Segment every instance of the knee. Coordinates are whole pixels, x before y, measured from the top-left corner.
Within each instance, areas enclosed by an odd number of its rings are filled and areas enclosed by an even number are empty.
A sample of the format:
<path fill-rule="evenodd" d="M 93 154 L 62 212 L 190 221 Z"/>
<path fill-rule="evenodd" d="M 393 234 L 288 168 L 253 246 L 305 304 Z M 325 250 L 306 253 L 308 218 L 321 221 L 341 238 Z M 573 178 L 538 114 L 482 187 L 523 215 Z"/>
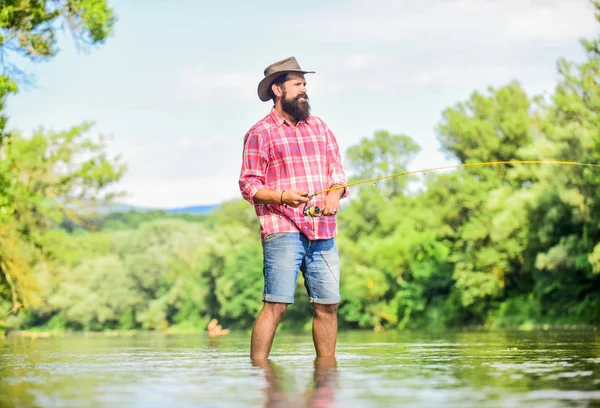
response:
<path fill-rule="evenodd" d="M 279 318 L 283 315 L 287 308 L 288 304 L 282 303 L 275 303 L 265 302 L 263 308 L 274 317 Z"/>
<path fill-rule="evenodd" d="M 338 306 L 337 304 L 332 304 L 328 305 L 324 304 L 313 304 L 315 317 L 325 317 L 325 318 L 334 316 L 337 314 Z"/>

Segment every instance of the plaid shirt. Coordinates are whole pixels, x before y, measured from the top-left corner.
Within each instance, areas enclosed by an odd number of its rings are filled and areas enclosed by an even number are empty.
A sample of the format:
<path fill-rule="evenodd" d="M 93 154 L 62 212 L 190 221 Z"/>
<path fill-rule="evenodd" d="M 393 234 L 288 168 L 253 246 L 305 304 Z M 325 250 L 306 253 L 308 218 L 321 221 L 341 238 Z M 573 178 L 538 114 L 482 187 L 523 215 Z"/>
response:
<path fill-rule="evenodd" d="M 253 199 L 258 190 L 265 188 L 278 191 L 289 190 L 301 190 L 308 193 L 327 189 L 335 184 L 346 185 L 347 181 L 342 167 L 338 144 L 332 132 L 322 120 L 312 115 L 304 121 L 299 121 L 296 128 L 292 126 L 273 108 L 268 115 L 252 127 L 245 136 L 242 163 L 239 181 L 240 189 L 243 197 L 254 205 L 260 224 L 262 238 L 270 234 L 285 232 L 303 232 L 310 240 L 334 238 L 337 233 L 336 216 L 311 217 L 303 215 L 304 204 L 296 208 L 272 204 L 255 204 Z M 308 205 L 317 205 L 323 209 L 325 194 L 319 194 L 310 201 Z M 347 188 L 342 197 L 349 195 Z"/>

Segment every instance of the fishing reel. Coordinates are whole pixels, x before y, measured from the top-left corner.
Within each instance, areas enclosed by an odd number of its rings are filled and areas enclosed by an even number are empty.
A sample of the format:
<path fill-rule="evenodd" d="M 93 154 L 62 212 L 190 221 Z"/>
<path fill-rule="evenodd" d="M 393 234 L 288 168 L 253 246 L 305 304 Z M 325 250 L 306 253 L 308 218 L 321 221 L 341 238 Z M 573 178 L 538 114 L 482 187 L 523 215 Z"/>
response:
<path fill-rule="evenodd" d="M 321 213 L 321 208 L 315 205 L 309 206 L 305 204 L 304 208 L 303 209 L 303 214 L 306 216 L 315 217 L 319 217 Z"/>
<path fill-rule="evenodd" d="M 305 216 L 309 216 L 313 218 L 318 217 L 320 216 L 321 212 L 321 208 L 315 205 L 313 205 L 309 206 L 306 202 L 303 209 L 303 213 Z M 309 193 L 305 195 L 307 198 L 311 199 L 315 196 L 317 195 L 314 191 L 313 193 Z"/>

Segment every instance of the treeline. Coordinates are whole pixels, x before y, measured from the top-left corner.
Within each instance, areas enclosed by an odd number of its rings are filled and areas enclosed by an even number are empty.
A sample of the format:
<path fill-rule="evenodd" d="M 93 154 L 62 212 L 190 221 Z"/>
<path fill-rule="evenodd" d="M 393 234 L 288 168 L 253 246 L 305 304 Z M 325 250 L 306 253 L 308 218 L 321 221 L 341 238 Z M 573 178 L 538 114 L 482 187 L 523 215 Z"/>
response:
<path fill-rule="evenodd" d="M 477 325 L 514 325 L 528 323 L 600 323 L 600 168 L 560 165 L 496 165 L 393 178 L 355 188 L 340 214 L 338 244 L 342 262 L 342 299 L 339 312 L 341 327 L 383 329 Z M 2 323 L 9 328 L 71 329 L 76 330 L 202 328 L 215 316 L 226 328 L 249 328 L 262 303 L 262 255 L 256 218 L 250 205 L 241 199 L 225 203 L 209 216 L 187 217 L 154 213 L 125 213 L 81 219 L 64 198 L 86 190 L 76 203 L 83 203 L 120 177 L 123 165 L 102 155 L 102 144 L 63 143 L 64 138 L 82 136 L 87 128 L 59 134 L 38 133 L 32 141 L 13 134 L 3 144 L 0 166 L 10 165 L 0 182 L 19 192 L 19 201 L 0 201 L 0 265 L 7 274 L 0 285 L 3 310 L 14 310 Z M 600 163 L 600 38 L 582 42 L 588 57 L 582 64 L 559 60 L 559 83 L 550 99 L 531 98 L 517 82 L 471 95 L 469 99 L 445 110 L 436 132 L 445 151 L 461 164 L 518 160 L 549 160 Z M 411 137 L 380 131 L 346 151 L 349 173 L 357 180 L 405 171 L 420 147 Z M 283 320 L 284 327 L 306 327 L 312 318 L 301 281 L 297 288 L 297 303 Z M 61 178 L 70 161 L 94 145 L 95 159 L 66 179 Z M 57 167 L 47 166 L 51 154 L 58 154 Z M 593 1 L 596 11 L 600 14 L 600 2 Z"/>

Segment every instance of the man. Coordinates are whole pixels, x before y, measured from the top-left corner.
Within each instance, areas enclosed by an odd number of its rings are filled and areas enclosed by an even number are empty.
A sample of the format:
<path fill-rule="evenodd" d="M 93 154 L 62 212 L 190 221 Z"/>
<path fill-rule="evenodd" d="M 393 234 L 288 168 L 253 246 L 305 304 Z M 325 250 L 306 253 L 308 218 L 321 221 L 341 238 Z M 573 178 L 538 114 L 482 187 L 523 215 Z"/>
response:
<path fill-rule="evenodd" d="M 342 167 L 338 144 L 333 134 L 322 120 L 311 115 L 304 75 L 314 71 L 303 71 L 293 56 L 268 66 L 258 87 L 258 96 L 263 101 L 273 100 L 274 105 L 269 114 L 253 126 L 245 136 L 241 171 L 239 183 L 242 196 L 254 205 L 260 224 L 264 262 L 264 282 L 263 307 L 256 320 L 252 333 L 251 358 L 256 361 L 268 358 L 277 326 L 288 305 L 294 302 L 294 291 L 299 269 L 303 273 L 306 289 L 314 310 L 313 339 L 317 356 L 334 356 L 337 333 L 337 305 L 340 300 L 339 286 L 340 262 L 334 239 L 337 233 L 336 215 L 340 207 L 339 199 L 349 194 L 344 186 L 348 184 Z M 305 205 L 315 205 L 322 209 L 320 216 L 315 218 L 302 214 Z M 309 199 L 308 193 L 332 188 L 339 188 Z"/>

